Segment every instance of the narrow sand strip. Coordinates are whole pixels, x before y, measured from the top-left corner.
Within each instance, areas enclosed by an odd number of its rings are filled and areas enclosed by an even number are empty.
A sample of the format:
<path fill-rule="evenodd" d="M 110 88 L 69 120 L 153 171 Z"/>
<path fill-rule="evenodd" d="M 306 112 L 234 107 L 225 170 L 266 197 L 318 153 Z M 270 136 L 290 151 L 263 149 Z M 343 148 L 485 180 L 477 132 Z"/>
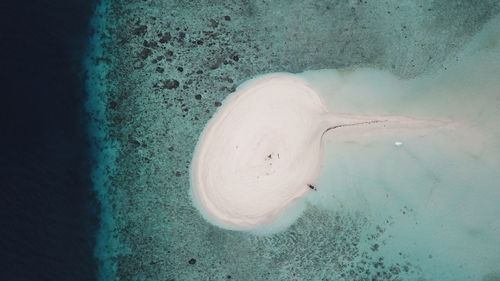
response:
<path fill-rule="evenodd" d="M 441 123 L 398 116 L 367 116 L 329 113 L 323 103 L 318 93 L 302 78 L 289 74 L 272 74 L 246 82 L 225 101 L 223 105 L 208 124 L 199 140 L 193 159 L 191 174 L 192 193 L 195 204 L 206 219 L 222 227 L 232 229 L 251 229 L 271 223 L 285 210 L 310 191 L 320 173 L 322 158 L 322 137 L 326 132 L 345 127 L 355 127 L 359 130 L 393 128 L 401 127 L 406 128 L 438 125 Z"/>

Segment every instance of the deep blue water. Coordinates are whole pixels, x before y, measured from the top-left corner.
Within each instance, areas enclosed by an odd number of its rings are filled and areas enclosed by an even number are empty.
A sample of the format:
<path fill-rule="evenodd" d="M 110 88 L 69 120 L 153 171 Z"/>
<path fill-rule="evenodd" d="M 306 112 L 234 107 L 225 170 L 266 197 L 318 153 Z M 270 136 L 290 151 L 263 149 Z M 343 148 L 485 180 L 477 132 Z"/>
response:
<path fill-rule="evenodd" d="M 93 257 L 93 238 L 96 227 L 97 206 L 94 200 L 89 174 L 90 166 L 89 148 L 86 133 L 86 119 L 83 108 L 85 97 L 82 74 L 80 65 L 88 36 L 88 27 L 94 1 L 78 0 L 43 0 L 39 1 L 0 1 L 0 91 L 1 95 L 0 106 L 0 185 L 2 193 L 0 197 L 0 256 L 2 263 L 0 270 L 0 280 L 96 280 L 96 263 Z"/>

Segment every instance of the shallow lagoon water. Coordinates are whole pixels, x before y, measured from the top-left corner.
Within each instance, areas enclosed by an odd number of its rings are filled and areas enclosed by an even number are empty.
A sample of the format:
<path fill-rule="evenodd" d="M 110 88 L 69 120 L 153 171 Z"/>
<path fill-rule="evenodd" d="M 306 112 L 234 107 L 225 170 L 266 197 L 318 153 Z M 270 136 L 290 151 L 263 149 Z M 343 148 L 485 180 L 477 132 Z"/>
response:
<path fill-rule="evenodd" d="M 101 102 L 96 124 L 104 129 L 97 139 L 113 164 L 102 165 L 96 174 L 105 179 L 95 184 L 107 212 L 100 249 L 102 279 L 143 280 L 357 280 L 377 278 L 383 280 L 496 280 L 499 271 L 498 170 L 498 82 L 495 75 L 499 69 L 498 44 L 498 5 L 495 1 L 453 3 L 387 3 L 267 2 L 231 3 L 171 3 L 159 1 L 129 3 L 111 2 L 99 15 L 107 20 L 108 29 L 102 28 L 95 36 L 105 43 L 96 64 L 111 66 L 109 70 L 95 72 L 107 86 L 94 91 L 96 104 Z M 412 116 L 452 120 L 457 126 L 439 131 L 395 131 L 383 133 L 377 138 L 341 138 L 332 133 L 326 141 L 324 167 L 317 184 L 318 192 L 312 193 L 294 209 L 296 221 L 284 231 L 266 236 L 221 229 L 205 221 L 191 203 L 189 196 L 189 166 L 196 142 L 203 128 L 221 101 L 241 83 L 260 74 L 282 71 L 297 73 L 315 69 L 331 69 L 302 74 L 322 92 L 330 111 L 373 114 L 406 114 Z"/>

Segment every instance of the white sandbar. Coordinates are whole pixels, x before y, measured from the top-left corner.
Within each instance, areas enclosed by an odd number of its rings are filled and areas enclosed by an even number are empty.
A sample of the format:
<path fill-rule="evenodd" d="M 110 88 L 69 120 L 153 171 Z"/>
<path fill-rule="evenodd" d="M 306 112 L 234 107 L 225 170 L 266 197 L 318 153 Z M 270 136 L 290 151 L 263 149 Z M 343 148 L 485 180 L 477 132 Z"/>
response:
<path fill-rule="evenodd" d="M 322 137 L 325 132 L 348 126 L 371 128 L 399 125 L 406 126 L 419 123 L 419 120 L 403 117 L 371 116 L 360 116 L 333 114 L 328 112 L 318 93 L 302 78 L 289 74 L 272 74 L 246 82 L 237 91 L 227 98 L 223 105 L 209 122 L 199 140 L 194 156 L 191 169 L 191 178 L 192 194 L 195 204 L 206 219 L 219 226 L 231 229 L 252 229 L 271 223 L 284 211 L 309 192 L 314 192 L 308 185 L 314 185 L 321 169 L 322 159 Z"/>

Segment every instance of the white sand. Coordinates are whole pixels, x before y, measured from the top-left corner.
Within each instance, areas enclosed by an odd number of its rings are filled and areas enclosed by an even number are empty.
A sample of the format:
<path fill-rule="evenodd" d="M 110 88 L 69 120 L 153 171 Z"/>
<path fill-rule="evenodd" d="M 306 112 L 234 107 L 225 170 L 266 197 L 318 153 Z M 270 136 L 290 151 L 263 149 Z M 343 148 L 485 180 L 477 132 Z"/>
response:
<path fill-rule="evenodd" d="M 368 133 L 373 129 L 428 126 L 441 124 L 411 118 L 392 116 L 372 116 L 337 114 L 329 113 L 319 95 L 306 80 L 292 74 L 272 74 L 251 80 L 245 83 L 225 101 L 223 105 L 208 124 L 199 140 L 192 164 L 191 177 L 192 193 L 195 204 L 206 219 L 219 226 L 231 229 L 252 229 L 269 224 L 274 221 L 287 209 L 309 192 L 314 192 L 308 185 L 314 185 L 321 169 L 322 159 L 322 138 L 325 132 L 337 131 L 340 136 L 343 129 L 347 134 Z"/>

